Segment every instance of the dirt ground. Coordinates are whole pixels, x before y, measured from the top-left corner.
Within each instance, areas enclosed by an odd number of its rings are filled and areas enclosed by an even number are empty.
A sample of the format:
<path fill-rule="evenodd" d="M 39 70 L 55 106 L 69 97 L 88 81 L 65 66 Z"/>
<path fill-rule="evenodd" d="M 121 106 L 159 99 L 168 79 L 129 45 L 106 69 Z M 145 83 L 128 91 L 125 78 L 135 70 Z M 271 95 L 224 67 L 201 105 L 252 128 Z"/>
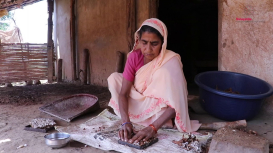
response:
<path fill-rule="evenodd" d="M 59 153 L 72 153 L 77 152 L 81 153 L 90 152 L 102 153 L 109 152 L 115 152 L 113 151 L 105 151 L 91 147 L 75 141 L 71 140 L 66 147 L 58 149 L 51 149 L 50 147 L 46 146 L 44 137 L 46 133 L 37 132 L 24 130 L 24 128 L 32 119 L 41 117 L 53 119 L 60 126 L 68 126 L 82 123 L 95 116 L 107 107 L 111 95 L 108 89 L 104 87 L 66 83 L 57 83 L 55 84 L 47 84 L 27 86 L 20 84 L 20 86 L 8 87 L 0 87 L 0 153 L 27 153 L 31 152 L 40 153 L 50 152 Z M 94 95 L 98 97 L 101 109 L 94 112 L 76 118 L 70 122 L 67 122 L 40 111 L 39 107 L 53 102 L 59 99 L 78 93 L 86 93 Z M 273 119 L 269 116 L 261 114 L 254 119 L 248 122 L 248 127 L 253 130 L 257 131 L 258 134 L 265 137 L 272 143 L 273 141 L 273 134 L 272 130 L 273 124 Z M 194 108 L 200 112 L 196 114 L 189 110 L 191 120 L 192 119 L 197 119 L 202 123 L 219 122 L 220 120 L 212 117 L 201 110 L 197 104 Z M 26 144 L 27 146 L 17 149 L 18 146 Z M 52 133 L 58 131 L 52 130 L 47 133 Z"/>
<path fill-rule="evenodd" d="M 37 153 L 52 152 L 60 153 L 89 152 L 96 152 L 101 153 L 105 151 L 87 146 L 87 147 L 83 144 L 71 140 L 66 147 L 58 149 L 51 149 L 50 147 L 46 146 L 44 137 L 46 133 L 37 132 L 24 130 L 24 128 L 32 119 L 40 117 L 54 119 L 58 125 L 65 126 L 82 123 L 95 116 L 102 110 L 106 108 L 110 98 L 110 93 L 108 89 L 103 87 L 95 86 L 74 84 L 62 83 L 56 84 L 47 84 L 27 86 L 1 87 L 0 90 L 0 153 L 11 153 L 15 152 L 26 153 L 33 152 Z M 99 98 L 99 102 L 101 109 L 93 113 L 87 114 L 79 117 L 73 120 L 69 123 L 47 114 L 40 111 L 39 107 L 65 97 L 80 93 L 86 93 L 94 95 Z M 24 145 L 25 143 L 27 146 L 17 149 L 20 145 Z M 48 132 L 49 133 L 56 132 L 54 129 Z"/>
<path fill-rule="evenodd" d="M 25 85 L 9 87 L 4 87 L 0 88 L 0 104 L 9 104 L 17 106 L 20 105 L 28 105 L 45 104 L 50 103 L 58 99 L 75 94 L 84 93 L 86 93 L 94 95 L 98 97 L 100 102 L 103 106 L 107 104 L 105 102 L 109 100 L 111 95 L 110 94 L 109 90 L 105 87 L 86 85 L 75 84 L 69 83 L 56 83 L 54 84 L 45 84 L 37 85 L 25 86 Z"/>

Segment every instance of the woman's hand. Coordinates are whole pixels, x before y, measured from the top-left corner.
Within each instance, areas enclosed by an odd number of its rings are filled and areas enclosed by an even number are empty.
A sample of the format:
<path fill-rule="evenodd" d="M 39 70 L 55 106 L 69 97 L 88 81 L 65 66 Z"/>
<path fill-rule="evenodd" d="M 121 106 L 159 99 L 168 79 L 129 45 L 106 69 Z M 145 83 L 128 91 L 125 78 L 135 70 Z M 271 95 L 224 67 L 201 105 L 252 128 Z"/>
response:
<path fill-rule="evenodd" d="M 140 141 L 141 140 L 146 141 L 152 137 L 156 134 L 156 131 L 150 126 L 149 126 L 139 131 L 133 133 L 137 133 L 136 134 L 133 138 L 129 140 L 129 143 L 136 143 Z M 168 122 L 168 120 L 169 120 L 175 117 L 175 110 L 173 108 L 169 107 L 168 107 L 162 115 L 156 120 L 152 123 L 152 124 L 155 129 L 159 129 L 164 124 Z"/>
<path fill-rule="evenodd" d="M 136 135 L 134 135 L 132 139 L 129 140 L 129 143 L 136 143 L 140 141 L 141 140 L 146 141 L 152 137 L 156 134 L 154 130 L 153 131 L 152 127 L 149 126 L 145 128 L 137 132 L 136 131 Z"/>
<path fill-rule="evenodd" d="M 128 113 L 128 96 L 130 92 L 130 90 L 132 86 L 132 82 L 129 81 L 124 78 L 123 77 L 121 92 L 120 90 L 119 96 L 119 100 L 118 105 L 119 103 L 119 108 L 120 112 L 121 120 L 123 123 L 129 122 L 130 123 L 130 121 Z M 129 123 L 122 125 L 121 129 L 118 134 L 120 139 L 127 142 L 130 138 L 131 139 L 133 131 L 133 127 L 132 124 L 128 124 Z"/>
<path fill-rule="evenodd" d="M 132 124 L 127 124 L 123 125 L 121 129 L 120 128 L 118 135 L 119 133 L 119 138 L 123 141 L 127 142 L 130 138 L 131 140 L 132 135 L 134 131 L 133 132 L 133 128 Z"/>

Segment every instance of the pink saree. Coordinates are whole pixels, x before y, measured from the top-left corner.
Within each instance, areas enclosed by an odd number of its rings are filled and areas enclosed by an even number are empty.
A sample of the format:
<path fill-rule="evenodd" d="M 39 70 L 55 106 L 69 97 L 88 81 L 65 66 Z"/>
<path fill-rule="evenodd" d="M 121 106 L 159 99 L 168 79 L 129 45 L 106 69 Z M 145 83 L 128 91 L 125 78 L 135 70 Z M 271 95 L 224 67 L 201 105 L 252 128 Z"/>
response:
<path fill-rule="evenodd" d="M 141 25 L 148 25 L 158 30 L 164 38 L 164 42 L 160 54 L 156 58 L 139 69 L 136 73 L 135 80 L 128 98 L 128 112 L 131 122 L 146 126 L 150 125 L 163 114 L 167 107 L 171 107 L 175 109 L 176 112 L 175 123 L 179 131 L 184 132 L 192 132 L 198 130 L 201 124 L 197 121 L 190 121 L 188 113 L 188 106 L 187 97 L 188 93 L 187 88 L 187 84 L 183 73 L 181 60 L 179 55 L 171 51 L 166 49 L 167 41 L 167 29 L 164 23 L 157 19 L 153 18 L 147 20 Z M 112 73 L 108 79 L 108 86 L 112 96 L 108 106 L 113 108 L 116 114 L 120 116 L 118 103 L 119 93 L 121 89 L 123 76 L 119 73 Z M 135 34 L 135 44 L 133 49 L 130 53 L 138 48 L 138 34 L 139 28 Z"/>

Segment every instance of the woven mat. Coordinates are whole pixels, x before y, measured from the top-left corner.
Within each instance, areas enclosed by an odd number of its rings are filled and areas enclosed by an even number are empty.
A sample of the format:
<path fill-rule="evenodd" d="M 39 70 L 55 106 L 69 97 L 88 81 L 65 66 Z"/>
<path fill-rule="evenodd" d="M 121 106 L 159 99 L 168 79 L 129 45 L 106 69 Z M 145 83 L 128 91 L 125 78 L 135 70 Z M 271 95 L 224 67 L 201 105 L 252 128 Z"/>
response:
<path fill-rule="evenodd" d="M 149 152 L 153 153 L 155 152 L 159 153 L 174 152 L 183 152 L 187 153 L 192 152 L 185 150 L 181 147 L 176 144 L 172 143 L 172 140 L 180 140 L 183 136 L 188 137 L 188 133 L 182 133 L 176 130 L 170 129 L 159 129 L 157 137 L 158 137 L 159 141 L 151 146 L 143 150 L 140 150 L 126 146 L 118 144 L 118 131 L 121 125 L 121 121 L 119 117 L 111 113 L 106 109 L 95 117 L 91 119 L 80 125 L 64 127 L 58 126 L 55 127 L 57 131 L 62 132 L 66 132 L 70 134 L 72 139 L 93 147 L 98 148 L 104 150 L 114 150 L 119 152 L 130 153 L 141 153 L 145 152 L 149 153 Z M 207 140 L 211 138 L 213 134 L 209 133 L 207 135 L 195 134 L 197 138 L 201 144 L 206 144 Z M 135 129 L 138 130 L 144 127 L 139 125 L 134 124 Z"/>

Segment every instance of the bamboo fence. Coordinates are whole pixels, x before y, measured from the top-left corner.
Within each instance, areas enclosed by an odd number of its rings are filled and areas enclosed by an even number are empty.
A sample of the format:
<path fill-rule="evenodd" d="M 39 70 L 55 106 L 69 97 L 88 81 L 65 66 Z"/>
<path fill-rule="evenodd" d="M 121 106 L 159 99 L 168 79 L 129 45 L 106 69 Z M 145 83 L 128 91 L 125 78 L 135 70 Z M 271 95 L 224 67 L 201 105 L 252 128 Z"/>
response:
<path fill-rule="evenodd" d="M 1 83 L 21 81 L 34 80 L 40 80 L 47 79 L 48 74 L 48 62 L 47 53 L 48 47 L 46 43 L 44 44 L 40 44 L 18 43 L 1 43 L 0 46 L 0 81 Z"/>

